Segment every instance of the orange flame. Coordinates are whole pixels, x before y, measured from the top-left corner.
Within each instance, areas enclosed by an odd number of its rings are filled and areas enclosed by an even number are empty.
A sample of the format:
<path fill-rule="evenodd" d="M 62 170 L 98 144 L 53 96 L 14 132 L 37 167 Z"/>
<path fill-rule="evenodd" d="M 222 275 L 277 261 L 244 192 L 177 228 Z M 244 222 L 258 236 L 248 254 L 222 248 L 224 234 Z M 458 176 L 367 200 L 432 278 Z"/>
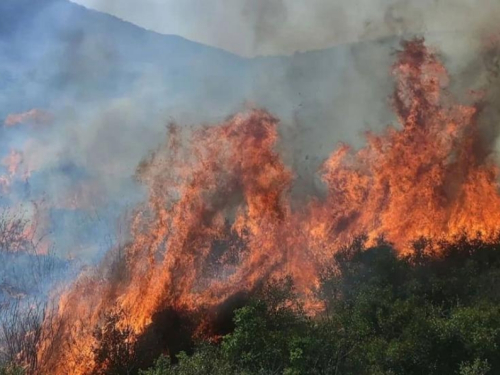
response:
<path fill-rule="evenodd" d="M 278 120 L 265 111 L 257 110 L 238 115 L 217 126 L 203 128 L 192 132 L 171 126 L 167 143 L 138 167 L 137 178 L 149 188 L 149 202 L 138 208 L 132 223 L 131 241 L 125 252 L 126 266 L 119 271 L 103 273 L 104 268 L 91 275 L 83 275 L 62 299 L 57 321 L 61 328 L 64 349 L 54 355 L 49 344 L 40 349 L 40 360 L 51 374 L 88 374 L 97 366 L 91 349 L 97 344 L 90 328 L 98 325 L 102 314 L 118 309 L 126 312 L 122 326 L 130 326 L 138 337 L 151 325 L 155 313 L 168 309 L 191 311 L 215 308 L 240 291 L 250 291 L 265 279 L 291 275 L 311 312 L 319 308 L 311 293 L 317 285 L 319 272 L 337 250 L 359 235 L 366 234 L 370 243 L 382 236 L 402 252 L 410 251 L 410 243 L 422 236 L 453 241 L 456 236 L 464 234 L 471 238 L 496 239 L 500 217 L 499 172 L 490 151 L 483 146 L 477 124 L 478 106 L 455 105 L 452 97 L 443 90 L 449 80 L 445 68 L 420 40 L 405 43 L 392 70 L 397 82 L 392 102 L 401 127 L 391 127 L 379 135 L 367 133 L 367 146 L 356 152 L 342 144 L 324 163 L 321 170 L 327 193 L 325 198 L 312 198 L 306 206 L 292 209 L 290 193 L 294 174 L 284 163 L 276 149 Z"/>
<path fill-rule="evenodd" d="M 53 120 L 53 116 L 49 113 L 43 110 L 39 109 L 32 109 L 28 111 L 21 113 L 9 114 L 5 120 L 3 124 L 7 127 L 12 127 L 17 125 L 31 123 L 29 124 L 42 125 L 50 124 Z"/>

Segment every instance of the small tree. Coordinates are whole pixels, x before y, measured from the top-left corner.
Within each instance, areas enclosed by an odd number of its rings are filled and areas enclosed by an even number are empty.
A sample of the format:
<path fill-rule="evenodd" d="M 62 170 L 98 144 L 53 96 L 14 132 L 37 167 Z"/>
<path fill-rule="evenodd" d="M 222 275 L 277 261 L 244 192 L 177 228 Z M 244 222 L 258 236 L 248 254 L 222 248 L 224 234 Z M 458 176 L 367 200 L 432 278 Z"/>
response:
<path fill-rule="evenodd" d="M 120 324 L 126 320 L 123 319 L 124 315 L 124 311 L 119 311 L 106 314 L 103 319 L 103 323 L 95 329 L 93 334 L 97 344 L 93 350 L 94 358 L 96 365 L 93 375 L 125 375 L 132 374 L 136 369 L 135 352 L 134 348 L 135 340 L 132 327 Z"/>
<path fill-rule="evenodd" d="M 460 375 L 484 375 L 488 374 L 491 369 L 489 365 L 487 360 L 483 360 L 477 359 L 472 363 L 468 362 L 462 363 L 460 367 Z"/>
<path fill-rule="evenodd" d="M 3 344 L 0 351 L 1 361 L 12 365 L 16 364 L 15 368 L 22 366 L 28 374 L 35 374 L 38 367 L 38 359 L 37 355 L 38 347 L 43 335 L 43 323 L 46 313 L 46 304 L 38 301 L 25 301 L 15 300 L 4 306 L 0 312 L 0 342 Z"/>

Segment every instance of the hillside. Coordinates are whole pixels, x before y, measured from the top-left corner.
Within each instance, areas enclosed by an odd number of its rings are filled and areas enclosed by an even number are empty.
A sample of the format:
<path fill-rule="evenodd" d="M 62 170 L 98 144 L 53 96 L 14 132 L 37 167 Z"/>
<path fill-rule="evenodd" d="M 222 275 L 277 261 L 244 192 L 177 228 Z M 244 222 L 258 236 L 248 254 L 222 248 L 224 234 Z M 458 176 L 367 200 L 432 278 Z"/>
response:
<path fill-rule="evenodd" d="M 500 39 L 452 34 L 378 40 L 283 56 L 244 58 L 171 35 L 161 35 L 64 0 L 5 0 L 0 3 L 0 237 L 0 374 L 134 374 L 145 368 L 145 374 L 265 373 L 440 374 L 482 375 L 500 370 L 498 293 L 488 287 L 498 280 L 500 204 L 497 138 Z"/>

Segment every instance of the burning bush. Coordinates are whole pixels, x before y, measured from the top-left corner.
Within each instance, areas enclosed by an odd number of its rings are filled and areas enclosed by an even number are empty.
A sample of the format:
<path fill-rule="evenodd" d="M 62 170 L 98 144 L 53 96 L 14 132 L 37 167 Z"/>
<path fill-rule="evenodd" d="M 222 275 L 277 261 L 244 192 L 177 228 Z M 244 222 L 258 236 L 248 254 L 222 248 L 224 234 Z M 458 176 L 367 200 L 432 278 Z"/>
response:
<path fill-rule="evenodd" d="M 115 312 L 105 316 L 101 325 L 95 329 L 94 334 L 95 341 L 97 345 L 93 350 L 93 354 L 97 365 L 94 374 L 99 375 L 107 374 L 112 375 L 131 374 L 136 369 L 133 332 L 131 328 L 127 326 L 120 327 L 120 323 L 124 320 L 123 312 Z"/>

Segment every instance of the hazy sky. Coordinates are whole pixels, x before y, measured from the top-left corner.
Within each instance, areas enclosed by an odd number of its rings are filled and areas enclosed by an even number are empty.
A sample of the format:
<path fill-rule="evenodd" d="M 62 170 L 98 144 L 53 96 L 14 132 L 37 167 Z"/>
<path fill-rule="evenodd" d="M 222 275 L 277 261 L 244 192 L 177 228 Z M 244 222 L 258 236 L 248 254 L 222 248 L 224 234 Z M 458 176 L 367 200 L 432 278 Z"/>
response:
<path fill-rule="evenodd" d="M 476 30 L 497 19 L 500 14 L 500 1 L 496 0 L 72 0 L 80 4 L 112 14 L 141 26 L 161 33 L 177 35 L 246 56 L 276 54 L 289 54 L 294 52 L 328 47 L 339 43 L 400 33 L 406 31 L 419 33 L 423 32 L 464 31 Z"/>

